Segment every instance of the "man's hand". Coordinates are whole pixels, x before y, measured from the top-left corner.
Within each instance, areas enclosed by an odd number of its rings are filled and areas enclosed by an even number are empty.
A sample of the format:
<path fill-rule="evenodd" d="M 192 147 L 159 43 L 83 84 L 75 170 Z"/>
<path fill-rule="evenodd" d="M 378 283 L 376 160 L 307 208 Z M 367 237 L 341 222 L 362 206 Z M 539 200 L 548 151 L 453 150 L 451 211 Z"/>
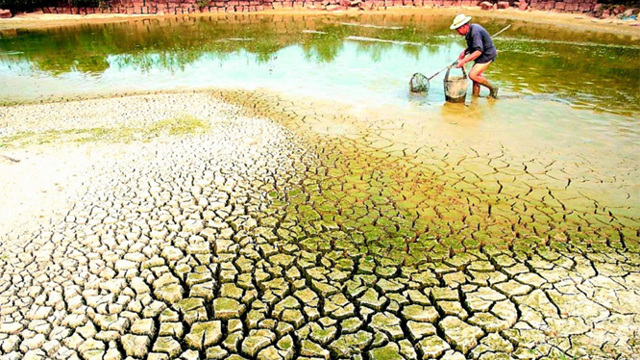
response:
<path fill-rule="evenodd" d="M 457 63 L 455 67 L 458 68 L 460 68 L 464 66 L 465 62 L 464 63 L 463 59 L 458 59 Z"/>

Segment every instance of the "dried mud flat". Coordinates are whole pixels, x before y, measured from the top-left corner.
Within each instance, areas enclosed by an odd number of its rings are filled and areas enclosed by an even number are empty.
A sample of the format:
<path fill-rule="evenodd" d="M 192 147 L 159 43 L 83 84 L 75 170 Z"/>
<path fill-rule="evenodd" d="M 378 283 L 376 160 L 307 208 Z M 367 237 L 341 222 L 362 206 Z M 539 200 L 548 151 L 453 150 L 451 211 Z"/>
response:
<path fill-rule="evenodd" d="M 21 170 L 42 187 L 54 179 L 47 174 L 60 173 L 58 193 L 35 197 L 42 211 L 8 196 L 0 196 L 3 209 L 19 208 L 23 215 L 0 232 L 0 359 L 445 359 L 521 359 L 602 358 L 635 359 L 640 351 L 640 270 L 638 214 L 605 208 L 570 191 L 546 187 L 546 176 L 553 177 L 554 166 L 511 167 L 509 154 L 476 154 L 462 160 L 427 147 L 411 154 L 374 147 L 379 133 L 354 119 L 325 115 L 316 108 L 301 107 L 275 95 L 252 92 L 198 93 L 146 95 L 0 108 L 0 135 L 5 142 L 52 142 L 0 150 L 22 161 L 1 160 L 0 169 L 4 175 Z M 165 120 L 188 117 L 206 124 L 202 130 L 179 134 L 144 132 Z M 95 134 L 80 129 L 120 134 L 106 140 L 75 143 L 80 135 Z M 57 153 L 67 160 L 52 164 L 39 154 Z M 43 178 L 33 171 L 48 163 L 53 167 Z M 15 190 L 22 182 L 14 179 L 4 185 L 3 191 Z M 43 219 L 29 217 L 39 210 Z M 478 172 L 481 163 L 491 171 Z M 68 122 L 69 112 L 78 115 Z"/>

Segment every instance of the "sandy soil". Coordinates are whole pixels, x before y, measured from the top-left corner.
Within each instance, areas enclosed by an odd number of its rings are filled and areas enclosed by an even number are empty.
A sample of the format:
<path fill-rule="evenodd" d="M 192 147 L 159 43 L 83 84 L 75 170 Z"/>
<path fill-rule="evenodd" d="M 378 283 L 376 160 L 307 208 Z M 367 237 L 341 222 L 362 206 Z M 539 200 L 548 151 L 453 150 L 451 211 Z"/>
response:
<path fill-rule="evenodd" d="M 616 19 L 597 19 L 587 15 L 551 12 L 545 11 L 522 11 L 515 9 L 484 11 L 477 7 L 465 7 L 463 8 L 433 9 L 417 8 L 402 8 L 371 11 L 372 12 L 397 13 L 418 13 L 423 12 L 449 14 L 453 16 L 458 13 L 463 12 L 473 16 L 488 16 L 498 18 L 525 20 L 537 23 L 551 23 L 561 26 L 577 27 L 587 30 L 609 32 L 620 34 L 636 35 L 640 39 L 640 21 L 624 21 Z M 7 30 L 27 29 L 77 25 L 87 23 L 100 23 L 134 21 L 149 18 L 175 17 L 177 15 L 149 15 L 103 14 L 76 15 L 56 14 L 28 13 L 18 15 L 9 19 L 0 19 L 0 31 Z M 353 15 L 370 12 L 368 11 L 350 10 L 342 11 L 297 10 L 269 10 L 257 13 L 253 13 L 246 16 L 253 16 L 261 14 L 289 14 L 322 15 L 330 14 L 334 16 Z M 190 17 L 204 16 L 223 17 L 227 15 L 240 15 L 229 13 L 204 13 L 200 14 L 178 15 Z"/>
<path fill-rule="evenodd" d="M 90 180 L 96 166 L 100 165 L 105 158 L 112 158 L 120 152 L 118 148 L 101 144 L 48 144 L 15 149 L 0 149 L 0 171 L 3 175 L 0 184 L 0 238 L 8 235 L 34 231 L 40 223 L 61 221 L 72 202 L 83 194 L 85 186 Z"/>

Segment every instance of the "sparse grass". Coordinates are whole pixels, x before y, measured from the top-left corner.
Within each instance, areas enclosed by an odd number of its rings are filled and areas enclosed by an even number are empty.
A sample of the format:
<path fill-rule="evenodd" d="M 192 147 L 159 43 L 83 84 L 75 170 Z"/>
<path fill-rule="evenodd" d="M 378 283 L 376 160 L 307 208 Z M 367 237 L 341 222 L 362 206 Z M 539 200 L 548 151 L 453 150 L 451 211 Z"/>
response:
<path fill-rule="evenodd" d="M 155 124 L 149 130 L 149 134 L 157 136 L 163 133 L 168 132 L 169 135 L 183 135 L 197 133 L 208 129 L 209 124 L 197 118 L 189 116 L 185 116 L 180 118 L 163 120 Z"/>
<path fill-rule="evenodd" d="M 42 132 L 25 131 L 17 134 L 5 137 L 0 139 L 0 148 L 7 147 L 18 147 L 33 144 L 43 144 L 61 142 L 69 142 L 84 143 L 100 141 L 123 143 L 127 143 L 133 141 L 147 141 L 163 135 L 179 136 L 206 132 L 210 126 L 207 122 L 192 116 L 183 116 L 176 118 L 163 120 L 145 128 L 126 127 L 114 128 L 95 128 L 60 130 L 50 130 Z"/>

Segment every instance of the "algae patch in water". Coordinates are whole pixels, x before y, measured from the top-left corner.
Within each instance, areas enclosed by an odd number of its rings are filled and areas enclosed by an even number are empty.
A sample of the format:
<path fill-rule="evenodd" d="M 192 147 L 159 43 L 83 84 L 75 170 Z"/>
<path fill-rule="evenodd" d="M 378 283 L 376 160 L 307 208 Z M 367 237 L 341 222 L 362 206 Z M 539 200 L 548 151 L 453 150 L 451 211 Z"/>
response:
<path fill-rule="evenodd" d="M 41 144 L 67 142 L 86 143 L 100 141 L 120 143 L 128 143 L 134 141 L 148 141 L 164 135 L 175 136 L 181 136 L 206 132 L 210 128 L 210 124 L 206 121 L 192 116 L 182 116 L 175 118 L 162 120 L 145 127 L 123 127 L 115 128 L 103 127 L 57 130 L 48 130 L 40 132 L 28 131 L 20 132 L 0 139 L 0 147 L 18 147 L 33 144 Z"/>

